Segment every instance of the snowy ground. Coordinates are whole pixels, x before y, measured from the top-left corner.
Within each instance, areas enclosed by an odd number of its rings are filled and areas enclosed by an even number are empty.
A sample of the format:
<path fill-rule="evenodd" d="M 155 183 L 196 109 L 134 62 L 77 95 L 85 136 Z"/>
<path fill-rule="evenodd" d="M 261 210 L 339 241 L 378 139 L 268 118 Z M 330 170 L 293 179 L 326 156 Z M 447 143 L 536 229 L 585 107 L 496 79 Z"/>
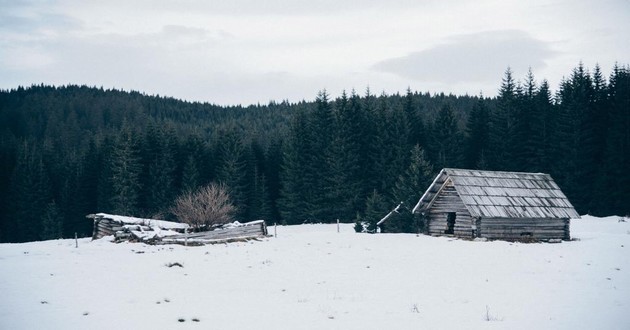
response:
<path fill-rule="evenodd" d="M 619 217 L 599 218 L 586 217 L 572 221 L 571 231 L 575 241 L 558 244 L 526 244 L 503 242 L 478 242 L 402 234 L 355 234 L 351 225 L 342 225 L 340 234 L 336 232 L 336 225 L 308 225 L 278 228 L 278 237 L 254 242 L 198 247 L 156 246 L 128 243 L 114 244 L 104 240 L 79 239 L 79 248 L 70 240 L 0 245 L 0 329 L 379 329 L 630 329 L 630 222 L 618 222 Z M 180 263 L 184 267 L 166 267 L 170 263 Z"/>

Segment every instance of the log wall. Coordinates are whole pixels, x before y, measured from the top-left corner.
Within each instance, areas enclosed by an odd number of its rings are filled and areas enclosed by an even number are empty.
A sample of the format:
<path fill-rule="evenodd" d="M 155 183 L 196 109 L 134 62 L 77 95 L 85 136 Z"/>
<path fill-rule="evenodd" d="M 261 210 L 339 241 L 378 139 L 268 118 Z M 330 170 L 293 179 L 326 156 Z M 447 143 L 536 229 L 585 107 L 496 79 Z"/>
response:
<path fill-rule="evenodd" d="M 534 219 L 528 218 L 482 218 L 479 222 L 480 224 L 478 228 L 480 237 L 484 237 L 490 239 L 515 240 L 525 240 L 529 239 L 538 240 L 561 239 L 567 240 L 570 239 L 569 226 L 569 219 L 561 219 L 539 218 Z"/>
<path fill-rule="evenodd" d="M 447 221 L 448 213 L 455 212 L 456 216 L 454 230 L 454 236 L 466 238 L 473 238 L 472 223 L 472 218 L 455 189 L 452 182 L 448 181 L 436 197 L 428 211 L 428 217 L 427 230 L 429 235 L 444 235 L 447 228 Z"/>

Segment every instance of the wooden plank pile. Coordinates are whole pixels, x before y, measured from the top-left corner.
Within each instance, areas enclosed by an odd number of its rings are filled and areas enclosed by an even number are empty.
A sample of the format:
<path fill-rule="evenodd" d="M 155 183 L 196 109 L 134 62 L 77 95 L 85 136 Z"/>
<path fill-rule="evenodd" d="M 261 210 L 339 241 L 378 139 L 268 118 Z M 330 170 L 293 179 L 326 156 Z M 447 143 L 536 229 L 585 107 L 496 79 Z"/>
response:
<path fill-rule="evenodd" d="M 252 239 L 266 236 L 268 234 L 266 224 L 264 220 L 257 220 L 246 223 L 235 223 L 229 224 L 211 231 L 207 231 L 182 234 L 165 237 L 161 240 L 164 243 L 176 243 L 183 244 L 187 243 L 192 244 L 209 244 Z"/>
<path fill-rule="evenodd" d="M 87 215 L 88 218 L 94 219 L 94 225 L 93 240 L 108 236 L 113 236 L 115 242 L 128 241 L 152 244 L 185 244 L 198 245 L 252 239 L 267 236 L 267 228 L 264 220 L 259 220 L 246 223 L 233 222 L 216 227 L 208 231 L 195 232 L 189 233 L 190 229 L 187 224 L 151 219 L 145 219 L 100 213 Z"/>
<path fill-rule="evenodd" d="M 93 214 L 85 216 L 94 220 L 93 233 L 93 239 L 98 239 L 107 236 L 114 236 L 116 240 L 126 240 L 137 239 L 141 241 L 155 235 L 163 236 L 174 235 L 185 232 L 189 227 L 187 224 L 161 220 L 123 216 L 101 213 Z"/>

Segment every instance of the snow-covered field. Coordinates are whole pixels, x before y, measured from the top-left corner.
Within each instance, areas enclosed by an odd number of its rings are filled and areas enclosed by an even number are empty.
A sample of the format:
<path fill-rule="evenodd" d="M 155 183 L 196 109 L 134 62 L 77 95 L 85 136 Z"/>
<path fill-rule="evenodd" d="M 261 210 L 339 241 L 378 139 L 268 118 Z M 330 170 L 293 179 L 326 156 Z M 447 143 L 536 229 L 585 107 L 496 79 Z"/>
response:
<path fill-rule="evenodd" d="M 630 329 L 630 222 L 618 222 L 619 217 L 595 218 L 587 216 L 571 222 L 573 241 L 556 244 L 526 244 L 503 242 L 479 242 L 403 234 L 355 234 L 351 225 L 342 225 L 340 234 L 334 225 L 307 225 L 277 228 L 278 237 L 249 242 L 197 247 L 157 246 L 129 243 L 116 244 L 103 240 L 80 239 L 76 249 L 74 240 L 66 240 L 0 245 L 0 329 L 393 329 Z M 172 262 L 183 266 L 167 267 Z"/>

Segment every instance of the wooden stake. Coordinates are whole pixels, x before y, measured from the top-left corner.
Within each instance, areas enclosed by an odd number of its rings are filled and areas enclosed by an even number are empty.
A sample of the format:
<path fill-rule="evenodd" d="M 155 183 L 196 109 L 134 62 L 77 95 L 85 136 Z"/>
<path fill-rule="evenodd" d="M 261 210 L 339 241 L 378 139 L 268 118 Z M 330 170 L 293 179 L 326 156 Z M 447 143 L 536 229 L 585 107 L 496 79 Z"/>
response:
<path fill-rule="evenodd" d="M 274 223 L 274 237 L 278 238 L 277 237 L 277 223 Z"/>
<path fill-rule="evenodd" d="M 337 231 L 339 234 L 340 230 L 339 219 L 337 219 Z"/>
<path fill-rule="evenodd" d="M 76 231 L 75 234 L 75 248 L 78 248 L 78 239 Z"/>

